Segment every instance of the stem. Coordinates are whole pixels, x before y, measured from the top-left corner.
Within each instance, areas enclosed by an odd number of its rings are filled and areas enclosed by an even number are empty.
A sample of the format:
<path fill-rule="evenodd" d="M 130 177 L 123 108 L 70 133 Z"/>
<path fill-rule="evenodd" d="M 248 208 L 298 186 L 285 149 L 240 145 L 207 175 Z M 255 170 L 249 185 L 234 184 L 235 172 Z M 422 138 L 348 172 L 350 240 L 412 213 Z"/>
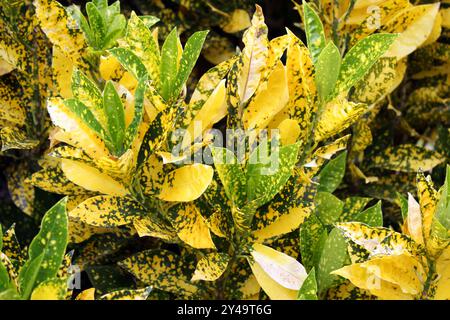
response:
<path fill-rule="evenodd" d="M 422 298 L 426 298 L 427 299 L 429 298 L 428 293 L 429 295 L 429 291 L 434 280 L 434 277 L 436 272 L 436 268 L 435 261 L 431 260 L 432 259 L 427 258 L 427 263 L 429 267 L 429 270 L 428 275 L 422 294 Z"/>

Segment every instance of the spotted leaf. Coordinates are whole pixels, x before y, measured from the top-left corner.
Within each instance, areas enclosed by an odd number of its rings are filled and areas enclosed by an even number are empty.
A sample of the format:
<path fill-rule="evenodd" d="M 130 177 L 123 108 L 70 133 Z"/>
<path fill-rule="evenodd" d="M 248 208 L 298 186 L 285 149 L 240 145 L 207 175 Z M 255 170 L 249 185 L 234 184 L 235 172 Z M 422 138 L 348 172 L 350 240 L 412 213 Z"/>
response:
<path fill-rule="evenodd" d="M 71 218 L 78 219 L 82 222 L 97 227 L 113 228 L 131 223 L 136 218 L 145 215 L 146 210 L 136 202 L 128 198 L 123 197 L 105 196 L 97 196 L 88 199 L 80 204 L 68 213 Z"/>
<path fill-rule="evenodd" d="M 205 281 L 214 281 L 218 279 L 225 271 L 227 267 L 230 258 L 227 254 L 223 253 L 210 253 L 205 256 L 198 261 L 194 274 L 191 280 L 192 281 L 204 280 Z"/>
<path fill-rule="evenodd" d="M 196 286 L 190 283 L 190 279 L 185 273 L 190 269 L 182 259 L 181 257 L 166 250 L 147 250 L 134 255 L 120 262 L 119 265 L 126 270 L 132 273 L 136 278 L 145 283 L 159 289 L 183 295 L 188 297 L 193 295 L 198 290 Z"/>
<path fill-rule="evenodd" d="M 47 212 L 42 221 L 41 230 L 31 243 L 28 251 L 29 257 L 27 261 L 20 271 L 19 278 L 19 284 L 22 297 L 28 299 L 34 289 L 40 284 L 55 277 L 63 260 L 68 238 L 68 233 L 67 228 L 68 220 L 65 208 L 66 204 L 67 198 L 63 198 Z"/>
<path fill-rule="evenodd" d="M 374 34 L 376 35 L 371 35 L 361 40 L 354 46 L 353 46 L 345 56 L 342 62 L 340 72 L 332 96 L 337 96 L 339 93 L 346 92 L 358 82 L 370 69 L 373 65 L 390 47 L 397 37 L 395 34 Z"/>

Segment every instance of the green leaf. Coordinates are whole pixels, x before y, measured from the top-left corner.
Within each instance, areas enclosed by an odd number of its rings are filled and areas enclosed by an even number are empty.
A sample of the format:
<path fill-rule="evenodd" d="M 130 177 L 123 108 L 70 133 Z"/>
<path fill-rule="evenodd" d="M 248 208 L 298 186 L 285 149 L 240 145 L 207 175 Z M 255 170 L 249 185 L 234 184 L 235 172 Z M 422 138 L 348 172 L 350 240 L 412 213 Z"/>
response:
<path fill-rule="evenodd" d="M 408 214 L 408 199 L 399 193 L 397 193 L 398 204 L 399 204 L 401 210 L 402 220 L 405 221 L 406 221 Z"/>
<path fill-rule="evenodd" d="M 105 14 L 108 7 L 108 1 L 106 0 L 93 0 L 92 2 L 99 11 L 103 15 Z"/>
<path fill-rule="evenodd" d="M 254 202 L 256 207 L 260 207 L 272 199 L 283 187 L 291 176 L 298 157 L 299 143 L 273 148 L 269 156 L 269 147 L 265 144 L 260 144 L 252 153 L 249 158 L 246 175 L 247 179 L 247 198 L 249 202 Z"/>
<path fill-rule="evenodd" d="M 319 96 L 322 102 L 326 102 L 329 100 L 328 98 L 333 91 L 337 81 L 339 74 L 341 62 L 341 58 L 340 53 L 338 49 L 333 42 L 329 42 L 327 46 L 323 49 L 319 56 L 317 61 L 316 66 L 315 80 Z"/>
<path fill-rule="evenodd" d="M 383 217 L 381 205 L 381 200 L 377 202 L 377 204 L 367 209 L 355 216 L 354 220 L 353 221 L 361 222 L 373 227 L 382 227 L 383 225 Z"/>
<path fill-rule="evenodd" d="M 343 205 L 344 205 L 342 201 L 332 194 L 327 192 L 318 192 L 315 198 L 316 208 L 316 212 L 318 217 L 323 223 L 327 225 L 331 225 L 337 221 L 342 213 L 343 209 Z"/>
<path fill-rule="evenodd" d="M 315 268 L 312 268 L 307 277 L 304 281 L 299 291 L 297 300 L 318 300 L 317 293 L 317 283 L 315 273 Z"/>
<path fill-rule="evenodd" d="M 450 186 L 450 166 L 447 164 L 446 171 L 446 176 L 445 181 L 440 191 L 440 198 L 438 202 L 434 219 L 436 219 L 439 224 L 443 227 L 448 230 L 450 229 L 450 192 L 449 194 Z"/>
<path fill-rule="evenodd" d="M 131 50 L 124 48 L 114 48 L 109 50 L 108 50 L 121 64 L 124 68 L 128 71 L 138 80 L 139 80 L 147 76 L 147 71 L 145 66 L 142 62 Z"/>
<path fill-rule="evenodd" d="M 182 55 L 178 72 L 171 95 L 174 100 L 178 97 L 192 70 L 193 69 L 202 49 L 205 40 L 208 33 L 208 31 L 200 31 L 194 33 L 187 41 Z"/>
<path fill-rule="evenodd" d="M 178 37 L 176 27 L 169 33 L 162 47 L 161 52 L 160 74 L 161 92 L 161 96 L 167 101 L 171 98 L 173 91 L 175 82 L 177 78 L 178 68 L 177 64 L 178 54 Z"/>
<path fill-rule="evenodd" d="M 305 2 L 303 4 L 304 15 L 305 33 L 306 33 L 308 49 L 309 49 L 313 63 L 316 64 L 316 63 L 321 52 L 324 48 L 326 44 L 325 34 L 322 23 L 319 17 L 313 9 Z"/>
<path fill-rule="evenodd" d="M 97 116 L 97 120 L 102 121 L 103 111 L 102 95 L 100 91 L 96 85 L 83 73 L 77 69 L 75 69 L 72 76 L 72 82 L 71 86 L 73 95 L 75 98 L 81 102 L 91 110 Z"/>
<path fill-rule="evenodd" d="M 325 227 L 317 217 L 314 213 L 306 219 L 300 227 L 300 249 L 302 260 L 302 264 L 305 266 L 306 270 L 311 271 L 314 267 L 318 266 L 319 261 L 321 252 L 326 240 L 328 235 L 327 231 Z"/>
<path fill-rule="evenodd" d="M 76 115 L 84 123 L 100 137 L 105 140 L 109 149 L 110 147 L 108 144 L 109 140 L 101 124 L 96 118 L 89 108 L 80 101 L 76 99 L 65 99 L 64 103 L 70 111 Z"/>
<path fill-rule="evenodd" d="M 63 278 L 52 278 L 42 282 L 34 288 L 30 300 L 65 300 L 67 295 L 67 279 Z"/>
<path fill-rule="evenodd" d="M 19 300 L 20 298 L 20 297 L 15 289 L 11 288 L 12 289 L 8 289 L 2 292 L 0 292 L 0 300 Z"/>
<path fill-rule="evenodd" d="M 54 278 L 58 271 L 63 260 L 68 240 L 68 220 L 66 212 L 66 207 L 67 197 L 65 197 L 50 209 L 43 217 L 40 231 L 32 241 L 29 248 L 29 256 L 28 260 L 22 268 L 19 275 L 19 284 L 21 291 L 22 298 L 28 299 L 33 289 L 38 285 L 44 281 Z"/>
<path fill-rule="evenodd" d="M 0 292 L 4 291 L 10 288 L 11 286 L 9 274 L 6 268 L 1 260 L 0 261 Z"/>
<path fill-rule="evenodd" d="M 125 31 L 126 25 L 126 18 L 122 15 L 116 15 L 112 21 L 108 26 L 108 32 L 103 41 L 103 49 L 107 49 L 113 46 L 117 40 L 117 39 L 121 37 Z"/>
<path fill-rule="evenodd" d="M 28 299 L 30 296 L 33 289 L 36 285 L 37 279 L 44 257 L 44 253 L 42 253 L 33 259 L 28 260 L 22 267 L 19 274 L 19 286 L 22 299 Z"/>
<path fill-rule="evenodd" d="M 155 88 L 159 88 L 160 80 L 160 56 L 158 44 L 155 40 L 143 21 L 133 11 L 128 22 L 128 23 L 125 41 L 129 49 L 138 56 L 145 67 L 152 82 Z"/>
<path fill-rule="evenodd" d="M 329 162 L 321 171 L 319 175 L 319 182 L 318 191 L 333 193 L 337 188 L 340 184 L 343 178 L 345 173 L 347 152 L 345 151 L 339 155 L 335 158 L 329 161 Z"/>
<path fill-rule="evenodd" d="M 346 92 L 360 80 L 371 68 L 378 59 L 386 52 L 398 36 L 395 34 L 382 34 L 380 33 L 371 35 L 361 40 L 354 46 L 353 46 L 345 56 L 342 62 L 338 79 L 331 98 L 336 96 L 342 92 Z"/>
<path fill-rule="evenodd" d="M 233 152 L 229 149 L 216 147 L 211 147 L 211 151 L 213 156 L 214 164 L 217 173 L 224 187 L 225 193 L 234 206 L 239 207 L 243 206 L 247 198 L 246 193 L 246 178 L 244 173 Z"/>
<path fill-rule="evenodd" d="M 98 8 L 92 3 L 90 2 L 86 4 L 86 10 L 88 17 L 90 26 L 93 34 L 94 34 L 95 42 L 94 49 L 99 50 L 103 49 L 103 41 L 106 34 L 106 24 Z"/>
<path fill-rule="evenodd" d="M 138 132 L 139 127 L 142 121 L 144 110 L 144 100 L 146 89 L 146 82 L 147 80 L 144 76 L 139 82 L 135 91 L 134 112 L 133 120 L 132 121 L 126 130 L 125 134 L 124 143 L 124 151 L 130 148 Z"/>
<path fill-rule="evenodd" d="M 318 267 L 317 278 L 318 287 L 320 293 L 324 293 L 327 289 L 331 287 L 338 278 L 338 276 L 329 273 L 340 268 L 345 264 L 346 259 L 348 259 L 347 248 L 347 244 L 345 238 L 337 228 L 334 228 L 330 233 L 324 245 L 321 255 Z"/>
<path fill-rule="evenodd" d="M 80 27 L 87 39 L 87 43 L 92 47 L 96 46 L 95 45 L 96 38 L 94 33 L 90 27 L 88 22 L 85 17 L 77 6 L 74 5 L 67 8 L 70 9 L 73 17 L 77 23 Z"/>
<path fill-rule="evenodd" d="M 116 265 L 88 265 L 85 270 L 88 276 L 89 280 L 92 284 L 95 289 L 97 294 L 103 294 L 117 290 L 122 288 L 131 287 L 134 281 L 131 275 Z"/>
<path fill-rule="evenodd" d="M 121 99 L 116 90 L 112 82 L 108 81 L 106 84 L 103 94 L 103 102 L 104 110 L 106 115 L 107 123 L 107 131 L 110 138 L 115 148 L 115 155 L 120 156 L 123 152 L 122 145 L 123 147 L 123 141 L 125 134 L 125 118 L 124 107 L 122 103 Z"/>
<path fill-rule="evenodd" d="M 160 21 L 160 19 L 154 16 L 148 15 L 146 16 L 139 16 L 139 18 L 143 21 L 147 28 L 149 28 L 149 29 L 153 26 Z"/>
<path fill-rule="evenodd" d="M 355 196 L 356 197 L 349 197 L 344 200 L 344 204 L 343 211 L 339 218 L 339 222 L 349 222 L 354 221 L 356 216 L 361 212 L 372 199 L 372 198 L 363 197 L 359 197 Z"/>

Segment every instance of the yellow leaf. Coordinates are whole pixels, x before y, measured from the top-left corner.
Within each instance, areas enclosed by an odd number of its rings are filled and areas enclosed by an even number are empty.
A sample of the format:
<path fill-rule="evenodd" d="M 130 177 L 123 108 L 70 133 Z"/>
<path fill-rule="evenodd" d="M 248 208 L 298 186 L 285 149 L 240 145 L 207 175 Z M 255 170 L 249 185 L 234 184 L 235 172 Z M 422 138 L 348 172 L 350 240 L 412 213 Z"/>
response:
<path fill-rule="evenodd" d="M 285 107 L 289 100 L 289 93 L 287 84 L 286 69 L 280 61 L 277 66 L 269 76 L 267 86 L 265 90 L 261 90 L 252 100 L 244 112 L 242 120 L 244 124 L 244 128 L 248 130 L 257 129 L 264 129 L 276 114 L 282 110 Z"/>
<path fill-rule="evenodd" d="M 442 27 L 446 28 L 450 28 L 450 8 L 442 8 L 440 11 L 442 19 Z"/>
<path fill-rule="evenodd" d="M 84 49 L 86 45 L 84 36 L 81 30 L 77 28 L 76 23 L 69 15 L 61 4 L 53 0 L 34 0 L 34 5 L 36 8 L 36 15 L 40 23 L 42 29 L 46 35 L 54 45 L 58 46 L 66 56 L 70 58 L 75 63 L 81 59 Z"/>
<path fill-rule="evenodd" d="M 57 91 L 63 98 L 67 99 L 72 97 L 72 90 L 70 85 L 69 85 L 72 81 L 72 76 L 74 63 L 69 57 L 65 55 L 59 47 L 53 46 L 52 66 L 53 70 L 53 76 L 56 85 Z"/>
<path fill-rule="evenodd" d="M 243 40 L 245 46 L 241 55 L 240 66 L 240 71 L 237 80 L 237 90 L 239 102 L 238 104 L 245 104 L 253 95 L 257 89 L 261 78 L 261 73 L 264 68 L 268 52 L 268 40 L 267 36 L 268 30 L 264 22 L 264 18 L 261 7 L 257 5 L 256 10 L 252 19 L 252 26 L 244 33 Z"/>
<path fill-rule="evenodd" d="M 205 281 L 214 281 L 218 279 L 225 271 L 227 267 L 230 258 L 227 254 L 223 253 L 219 253 L 215 252 L 216 253 L 210 253 L 201 258 L 198 262 L 193 276 L 191 280 L 192 281 L 204 280 Z"/>
<path fill-rule="evenodd" d="M 422 226 L 422 216 L 419 203 L 416 202 L 416 201 L 410 193 L 408 193 L 408 213 L 406 221 L 407 230 L 412 239 L 418 243 L 424 245 L 424 242 Z"/>
<path fill-rule="evenodd" d="M 69 212 L 69 216 L 75 219 L 79 219 L 80 221 L 96 227 L 101 227 L 110 228 L 117 227 L 131 223 L 136 218 L 146 214 L 146 210 L 136 202 L 131 199 L 124 197 L 105 196 L 101 195 L 90 198 L 86 200 Z"/>
<path fill-rule="evenodd" d="M 372 270 L 364 267 L 359 264 L 353 264 L 332 272 L 332 274 L 339 275 L 351 281 L 357 287 L 367 290 L 372 294 L 386 300 L 411 300 L 415 297 L 411 295 L 403 292 L 399 286 L 382 279 Z"/>
<path fill-rule="evenodd" d="M 74 244 L 80 243 L 88 239 L 93 235 L 100 234 L 110 233 L 115 229 L 108 228 L 96 227 L 89 225 L 85 223 L 69 217 L 69 224 L 68 228 L 69 234 L 69 243 L 76 243 Z"/>
<path fill-rule="evenodd" d="M 98 300 L 146 300 L 150 293 L 151 293 L 152 287 L 148 287 L 140 289 L 132 290 L 127 289 L 115 291 L 101 296 Z"/>
<path fill-rule="evenodd" d="M 386 255 L 396 255 L 407 254 L 416 257 L 421 256 L 424 252 L 424 248 L 407 236 L 386 228 L 378 227 L 370 227 L 362 223 L 356 222 L 338 223 L 336 226 L 343 231 L 345 237 L 357 244 L 365 248 L 369 252 L 371 256 L 375 256 L 379 254 Z"/>
<path fill-rule="evenodd" d="M 417 192 L 419 200 L 420 208 L 422 216 L 423 232 L 424 237 L 426 242 L 430 235 L 431 227 L 437 203 L 437 199 L 438 195 L 436 190 L 435 190 L 430 176 L 426 177 L 421 172 L 417 176 Z"/>
<path fill-rule="evenodd" d="M 195 116 L 193 120 L 189 125 L 186 130 L 185 136 L 183 137 L 182 150 L 187 148 L 207 130 L 211 128 L 216 123 L 226 116 L 227 112 L 226 95 L 225 80 L 220 81 L 220 82 Z"/>
<path fill-rule="evenodd" d="M 264 292 L 268 295 L 270 299 L 275 300 L 297 300 L 298 290 L 291 290 L 284 287 L 279 284 L 274 280 L 270 277 L 267 274 L 261 267 L 260 265 L 256 264 L 251 264 L 251 268 L 253 273 L 257 280 L 259 285 L 263 288 Z"/>
<path fill-rule="evenodd" d="M 4 170 L 5 177 L 6 175 L 8 190 L 11 198 L 16 206 L 29 216 L 32 216 L 34 212 L 34 207 L 35 193 L 34 186 L 25 179 L 31 174 L 31 170 L 28 166 L 26 162 L 19 162 L 16 164 L 11 165 Z"/>
<path fill-rule="evenodd" d="M 159 289 L 171 292 L 177 295 L 192 296 L 198 290 L 196 286 L 190 282 L 184 272 L 189 267 L 181 257 L 167 250 L 146 250 L 138 253 L 118 263 L 123 268 L 131 273 L 139 280 L 147 284 Z"/>
<path fill-rule="evenodd" d="M 189 245 L 195 248 L 215 248 L 215 245 L 211 237 L 210 231 L 204 219 L 195 205 L 191 203 L 183 204 L 178 206 L 173 218 L 173 224 L 179 238 Z"/>
<path fill-rule="evenodd" d="M 297 121 L 290 119 L 284 119 L 278 126 L 279 133 L 280 137 L 280 141 L 282 145 L 289 145 L 297 142 L 298 139 L 300 135 L 301 131 L 300 127 Z"/>
<path fill-rule="evenodd" d="M 148 216 L 144 216 L 142 217 L 138 217 L 133 219 L 133 225 L 140 238 L 141 237 L 148 236 L 153 237 L 160 238 L 165 240 L 172 241 L 176 240 L 176 234 L 172 227 L 155 220 Z"/>
<path fill-rule="evenodd" d="M 61 168 L 67 178 L 74 183 L 90 191 L 100 192 L 107 195 L 124 196 L 128 194 L 128 192 L 124 185 L 123 185 L 109 176 L 100 172 L 100 171 L 86 164 L 76 161 L 65 159 L 61 159 Z"/>
<path fill-rule="evenodd" d="M 433 31 L 435 20 L 439 10 L 439 3 L 438 3 L 408 7 L 400 12 L 387 22 L 380 30 L 381 32 L 394 33 L 401 33 L 384 56 L 400 59 L 408 55 L 424 43 Z"/>
<path fill-rule="evenodd" d="M 434 299 L 439 300 L 450 300 L 450 247 L 448 247 L 439 257 L 436 262 L 436 272 L 438 277 L 435 290 Z"/>
<path fill-rule="evenodd" d="M 301 207 L 290 208 L 288 212 L 284 214 L 265 228 L 254 231 L 253 234 L 256 237 L 257 241 L 261 242 L 267 239 L 284 234 L 291 232 L 297 229 L 303 222 L 312 212 L 312 207 L 305 206 Z M 270 211 L 274 209 L 269 208 Z"/>
<path fill-rule="evenodd" d="M 110 80 L 119 81 L 122 77 L 125 71 L 124 70 L 121 66 L 120 62 L 113 56 L 111 55 L 107 55 L 109 56 L 104 56 L 100 57 L 99 72 L 101 76 L 104 80 Z"/>
<path fill-rule="evenodd" d="M 19 270 L 15 270 L 17 269 L 13 264 L 11 260 L 15 258 L 15 256 L 7 256 L 4 252 L 0 252 L 0 262 L 5 268 L 9 276 L 11 283 L 15 284 L 17 288 L 18 282 L 18 276 Z M 18 261 L 22 262 L 23 258 Z M 6 248 L 2 248 L 3 251 Z"/>
<path fill-rule="evenodd" d="M 161 192 L 158 197 L 163 200 L 168 201 L 174 201 L 185 202 L 192 201 L 200 197 L 212 181 L 214 170 L 209 166 L 201 164 L 193 164 L 184 166 L 173 171 L 168 174 L 162 187 Z"/>
<path fill-rule="evenodd" d="M 142 169 L 140 182 L 142 186 L 145 195 L 151 195 L 158 194 L 161 189 L 162 185 L 163 185 L 166 174 L 164 167 L 163 159 L 157 155 L 156 154 L 152 154 L 143 165 Z"/>
<path fill-rule="evenodd" d="M 317 142 L 324 140 L 346 129 L 358 120 L 360 116 L 367 111 L 367 105 L 354 103 L 347 100 L 338 98 L 328 103 L 319 117 L 315 132 L 314 139 Z"/>
<path fill-rule="evenodd" d="M 14 67 L 8 63 L 8 62 L 1 58 L 0 59 L 0 76 L 4 75 L 10 72 L 14 69 Z"/>
<path fill-rule="evenodd" d="M 441 163 L 445 160 L 445 157 L 435 151 L 433 151 L 411 144 L 404 144 L 396 146 L 391 146 L 384 149 L 381 153 L 374 156 L 371 159 L 375 167 L 396 171 L 407 172 L 416 172 L 420 170 L 428 171 Z"/>
<path fill-rule="evenodd" d="M 58 98 L 53 98 L 48 101 L 47 108 L 53 124 L 62 129 L 63 129 L 63 135 L 58 136 L 58 140 L 65 142 L 68 144 L 81 149 L 85 151 L 90 157 L 94 159 L 110 155 L 103 141 L 77 117 L 69 111 L 63 102 L 63 100 Z"/>
<path fill-rule="evenodd" d="M 251 25 L 251 21 L 248 12 L 242 9 L 235 9 L 231 14 L 228 21 L 224 24 L 220 26 L 224 32 L 230 33 L 234 33 L 238 32 L 247 28 Z"/>
<path fill-rule="evenodd" d="M 355 87 L 355 90 L 352 96 L 356 101 L 368 104 L 373 104 L 383 99 L 394 90 L 402 82 L 406 69 L 406 64 L 405 59 L 399 60 L 392 57 L 383 57 L 377 62 L 376 62 L 369 72 L 364 77 Z"/>
<path fill-rule="evenodd" d="M 251 254 L 256 264 L 259 265 L 266 274 L 280 285 L 285 288 L 292 290 L 299 290 L 307 276 L 305 268 L 297 261 L 293 258 L 283 253 L 261 244 L 255 243 L 251 252 Z M 258 281 L 263 289 L 265 289 L 263 283 Z M 259 280 L 256 274 L 257 279 Z"/>
<path fill-rule="evenodd" d="M 276 127 L 284 120 L 289 118 L 297 121 L 300 127 L 300 135 L 299 140 L 306 140 L 310 132 L 312 115 L 316 110 L 316 90 L 314 76 L 314 67 L 307 48 L 302 43 L 291 31 L 287 30 L 289 38 L 289 43 L 287 53 L 286 69 L 289 94 L 289 103 L 285 108 L 274 117 L 269 127 Z"/>
<path fill-rule="evenodd" d="M 38 285 L 33 291 L 31 295 L 31 300 L 64 300 L 66 295 L 67 287 L 67 279 L 52 279 L 43 282 Z"/>
<path fill-rule="evenodd" d="M 95 300 L 95 288 L 91 288 L 84 290 L 77 295 L 76 300 Z"/>
<path fill-rule="evenodd" d="M 423 47 L 433 43 L 437 41 L 439 38 L 441 34 L 442 28 L 442 15 L 440 10 L 439 12 L 436 16 L 432 30 L 426 41 L 423 43 L 422 43 L 421 47 Z"/>
<path fill-rule="evenodd" d="M 268 295 L 270 299 L 275 300 L 294 300 L 297 298 L 298 290 L 289 289 L 281 285 L 270 276 L 262 267 L 259 263 L 254 262 L 250 262 L 250 264 L 253 274 L 256 278 L 257 281 L 266 294 Z"/>
<path fill-rule="evenodd" d="M 23 125 L 25 124 L 26 114 L 25 109 L 23 105 L 23 97 L 19 93 L 15 85 L 11 78 L 7 75 L 0 78 L 0 121 L 7 121 L 12 124 Z"/>

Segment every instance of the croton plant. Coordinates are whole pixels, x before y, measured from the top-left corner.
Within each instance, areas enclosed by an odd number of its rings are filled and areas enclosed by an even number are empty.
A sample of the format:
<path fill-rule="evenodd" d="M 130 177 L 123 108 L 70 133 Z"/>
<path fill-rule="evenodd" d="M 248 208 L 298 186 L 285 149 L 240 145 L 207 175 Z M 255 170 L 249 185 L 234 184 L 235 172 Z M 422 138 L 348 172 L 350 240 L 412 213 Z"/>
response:
<path fill-rule="evenodd" d="M 0 208 L 0 262 L 0 299 L 79 299 L 83 300 L 158 299 L 450 299 L 450 167 L 446 167 L 450 146 L 447 124 L 449 81 L 449 1 L 426 3 L 403 1 L 315 1 L 291 4 L 299 11 L 300 24 L 271 39 L 261 6 L 244 3 L 239 7 L 203 2 L 187 6 L 191 14 L 174 16 L 157 0 L 162 16 L 121 11 L 120 3 L 101 0 L 65 7 L 54 0 L 0 1 L 0 91 L 1 185 L 9 194 L 0 198 L 20 209 L 13 213 Z M 223 19 L 218 23 L 224 32 L 242 37 L 241 47 L 219 46 L 202 26 L 218 27 L 205 18 L 209 10 Z M 210 61 L 209 70 L 198 60 L 202 53 Z M 40 222 L 40 228 L 25 229 L 24 225 Z M 432 179 L 443 187 L 435 189 Z"/>

